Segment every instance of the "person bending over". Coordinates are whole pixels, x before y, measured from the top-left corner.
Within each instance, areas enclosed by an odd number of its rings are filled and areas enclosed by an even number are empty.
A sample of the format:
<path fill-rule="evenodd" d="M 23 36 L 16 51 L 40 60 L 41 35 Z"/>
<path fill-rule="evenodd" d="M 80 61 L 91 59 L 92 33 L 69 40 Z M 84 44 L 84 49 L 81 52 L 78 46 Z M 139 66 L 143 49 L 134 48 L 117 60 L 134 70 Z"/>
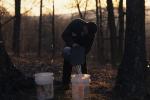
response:
<path fill-rule="evenodd" d="M 64 56 L 63 73 L 62 79 L 63 85 L 64 87 L 68 87 L 69 89 L 69 84 L 71 79 L 72 65 L 70 62 L 70 58 L 69 57 L 71 54 L 71 50 L 72 48 L 81 46 L 82 47 L 85 49 L 85 61 L 81 66 L 81 71 L 83 74 L 87 74 L 86 57 L 86 56 L 90 50 L 93 43 L 95 36 L 96 31 L 97 33 L 97 25 L 93 22 L 87 22 L 84 20 L 77 18 L 79 19 L 75 19 L 71 21 L 71 22 L 66 28 L 62 34 L 62 39 L 64 40 L 65 44 L 65 46 L 63 52 Z"/>

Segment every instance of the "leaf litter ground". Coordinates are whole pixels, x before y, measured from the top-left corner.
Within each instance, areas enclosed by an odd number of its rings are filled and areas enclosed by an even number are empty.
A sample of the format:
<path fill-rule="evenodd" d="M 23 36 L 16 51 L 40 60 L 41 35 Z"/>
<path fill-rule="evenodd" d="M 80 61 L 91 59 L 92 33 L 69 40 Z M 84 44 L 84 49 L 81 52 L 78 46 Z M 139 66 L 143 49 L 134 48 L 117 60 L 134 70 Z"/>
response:
<path fill-rule="evenodd" d="M 52 100 L 72 100 L 71 97 L 71 89 L 67 90 L 64 91 L 63 89 L 59 88 L 61 85 L 62 69 L 63 61 L 60 57 L 60 59 L 55 59 L 53 63 L 52 64 L 50 58 L 43 58 L 29 57 L 31 58 L 21 57 L 17 58 L 15 57 L 11 57 L 13 62 L 17 68 L 18 69 L 23 72 L 26 76 L 33 77 L 34 74 L 40 72 L 53 72 L 54 74 L 55 81 L 54 82 L 54 99 Z M 104 66 L 98 65 L 92 61 L 88 61 L 87 68 L 88 66 L 88 72 L 91 76 L 90 91 L 90 95 L 89 93 L 90 100 L 107 100 L 109 99 L 111 95 L 111 91 L 114 85 L 117 72 L 117 68 L 113 68 L 110 64 L 102 65 Z M 29 98 L 27 99 L 29 100 L 36 100 L 36 93 L 31 93 L 34 91 L 30 90 L 29 91 L 23 92 L 23 95 Z M 27 92 L 29 93 L 26 93 Z"/>

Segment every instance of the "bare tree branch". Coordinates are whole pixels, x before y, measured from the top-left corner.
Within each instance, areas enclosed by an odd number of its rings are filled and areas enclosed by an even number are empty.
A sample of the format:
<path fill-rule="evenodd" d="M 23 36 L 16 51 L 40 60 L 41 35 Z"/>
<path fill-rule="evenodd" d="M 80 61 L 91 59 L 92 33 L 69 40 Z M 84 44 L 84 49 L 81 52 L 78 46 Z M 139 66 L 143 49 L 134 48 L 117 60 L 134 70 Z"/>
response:
<path fill-rule="evenodd" d="M 2 22 L 2 26 L 0 27 L 2 27 L 8 23 L 15 18 L 13 15 L 12 17 L 3 23 Z M 29 10 L 25 11 L 22 15 L 26 14 L 32 10 L 33 8 L 33 5 Z M 37 6 L 37 5 L 39 2 L 34 6 L 34 7 Z M 37 3 L 35 2 L 36 0 L 32 3 Z"/>
<path fill-rule="evenodd" d="M 87 11 L 88 4 L 89 0 L 86 0 L 85 3 L 85 8 L 84 12 L 85 10 L 83 18 L 85 19 L 85 18 Z"/>

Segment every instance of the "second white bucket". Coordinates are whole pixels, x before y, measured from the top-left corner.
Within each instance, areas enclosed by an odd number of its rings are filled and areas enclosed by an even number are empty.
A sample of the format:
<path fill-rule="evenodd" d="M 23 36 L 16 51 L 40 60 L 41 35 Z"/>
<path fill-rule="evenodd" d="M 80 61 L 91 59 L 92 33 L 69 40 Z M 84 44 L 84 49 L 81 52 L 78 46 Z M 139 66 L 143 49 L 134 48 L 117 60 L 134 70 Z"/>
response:
<path fill-rule="evenodd" d="M 71 75 L 72 90 L 72 99 L 75 100 L 82 100 L 86 99 L 87 100 L 89 97 L 89 92 L 90 92 L 89 88 L 89 84 L 91 80 L 90 79 L 90 75 L 88 74 L 73 74 L 75 75 Z"/>
<path fill-rule="evenodd" d="M 54 77 L 53 78 L 53 73 L 47 72 L 43 72 L 41 73 L 37 73 L 33 76 L 35 76 L 35 81 L 37 85 L 37 99 L 40 100 L 52 99 L 54 95 L 53 83 Z"/>

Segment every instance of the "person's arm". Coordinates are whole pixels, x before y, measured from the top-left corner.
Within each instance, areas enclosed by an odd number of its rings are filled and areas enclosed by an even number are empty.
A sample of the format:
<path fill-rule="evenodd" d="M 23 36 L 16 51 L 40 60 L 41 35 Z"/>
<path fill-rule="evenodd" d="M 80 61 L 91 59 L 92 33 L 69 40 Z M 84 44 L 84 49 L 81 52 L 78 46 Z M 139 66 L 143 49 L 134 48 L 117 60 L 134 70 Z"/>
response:
<path fill-rule="evenodd" d="M 86 44 L 85 48 L 86 48 L 85 52 L 86 54 L 89 53 L 90 49 L 91 50 L 92 45 L 94 41 L 95 35 L 95 33 L 91 33 L 93 34 L 89 34 L 87 35 Z"/>
<path fill-rule="evenodd" d="M 72 46 L 72 45 L 74 42 L 72 36 L 72 23 L 70 23 L 67 27 L 62 34 L 62 38 L 65 42 L 67 46 Z"/>

